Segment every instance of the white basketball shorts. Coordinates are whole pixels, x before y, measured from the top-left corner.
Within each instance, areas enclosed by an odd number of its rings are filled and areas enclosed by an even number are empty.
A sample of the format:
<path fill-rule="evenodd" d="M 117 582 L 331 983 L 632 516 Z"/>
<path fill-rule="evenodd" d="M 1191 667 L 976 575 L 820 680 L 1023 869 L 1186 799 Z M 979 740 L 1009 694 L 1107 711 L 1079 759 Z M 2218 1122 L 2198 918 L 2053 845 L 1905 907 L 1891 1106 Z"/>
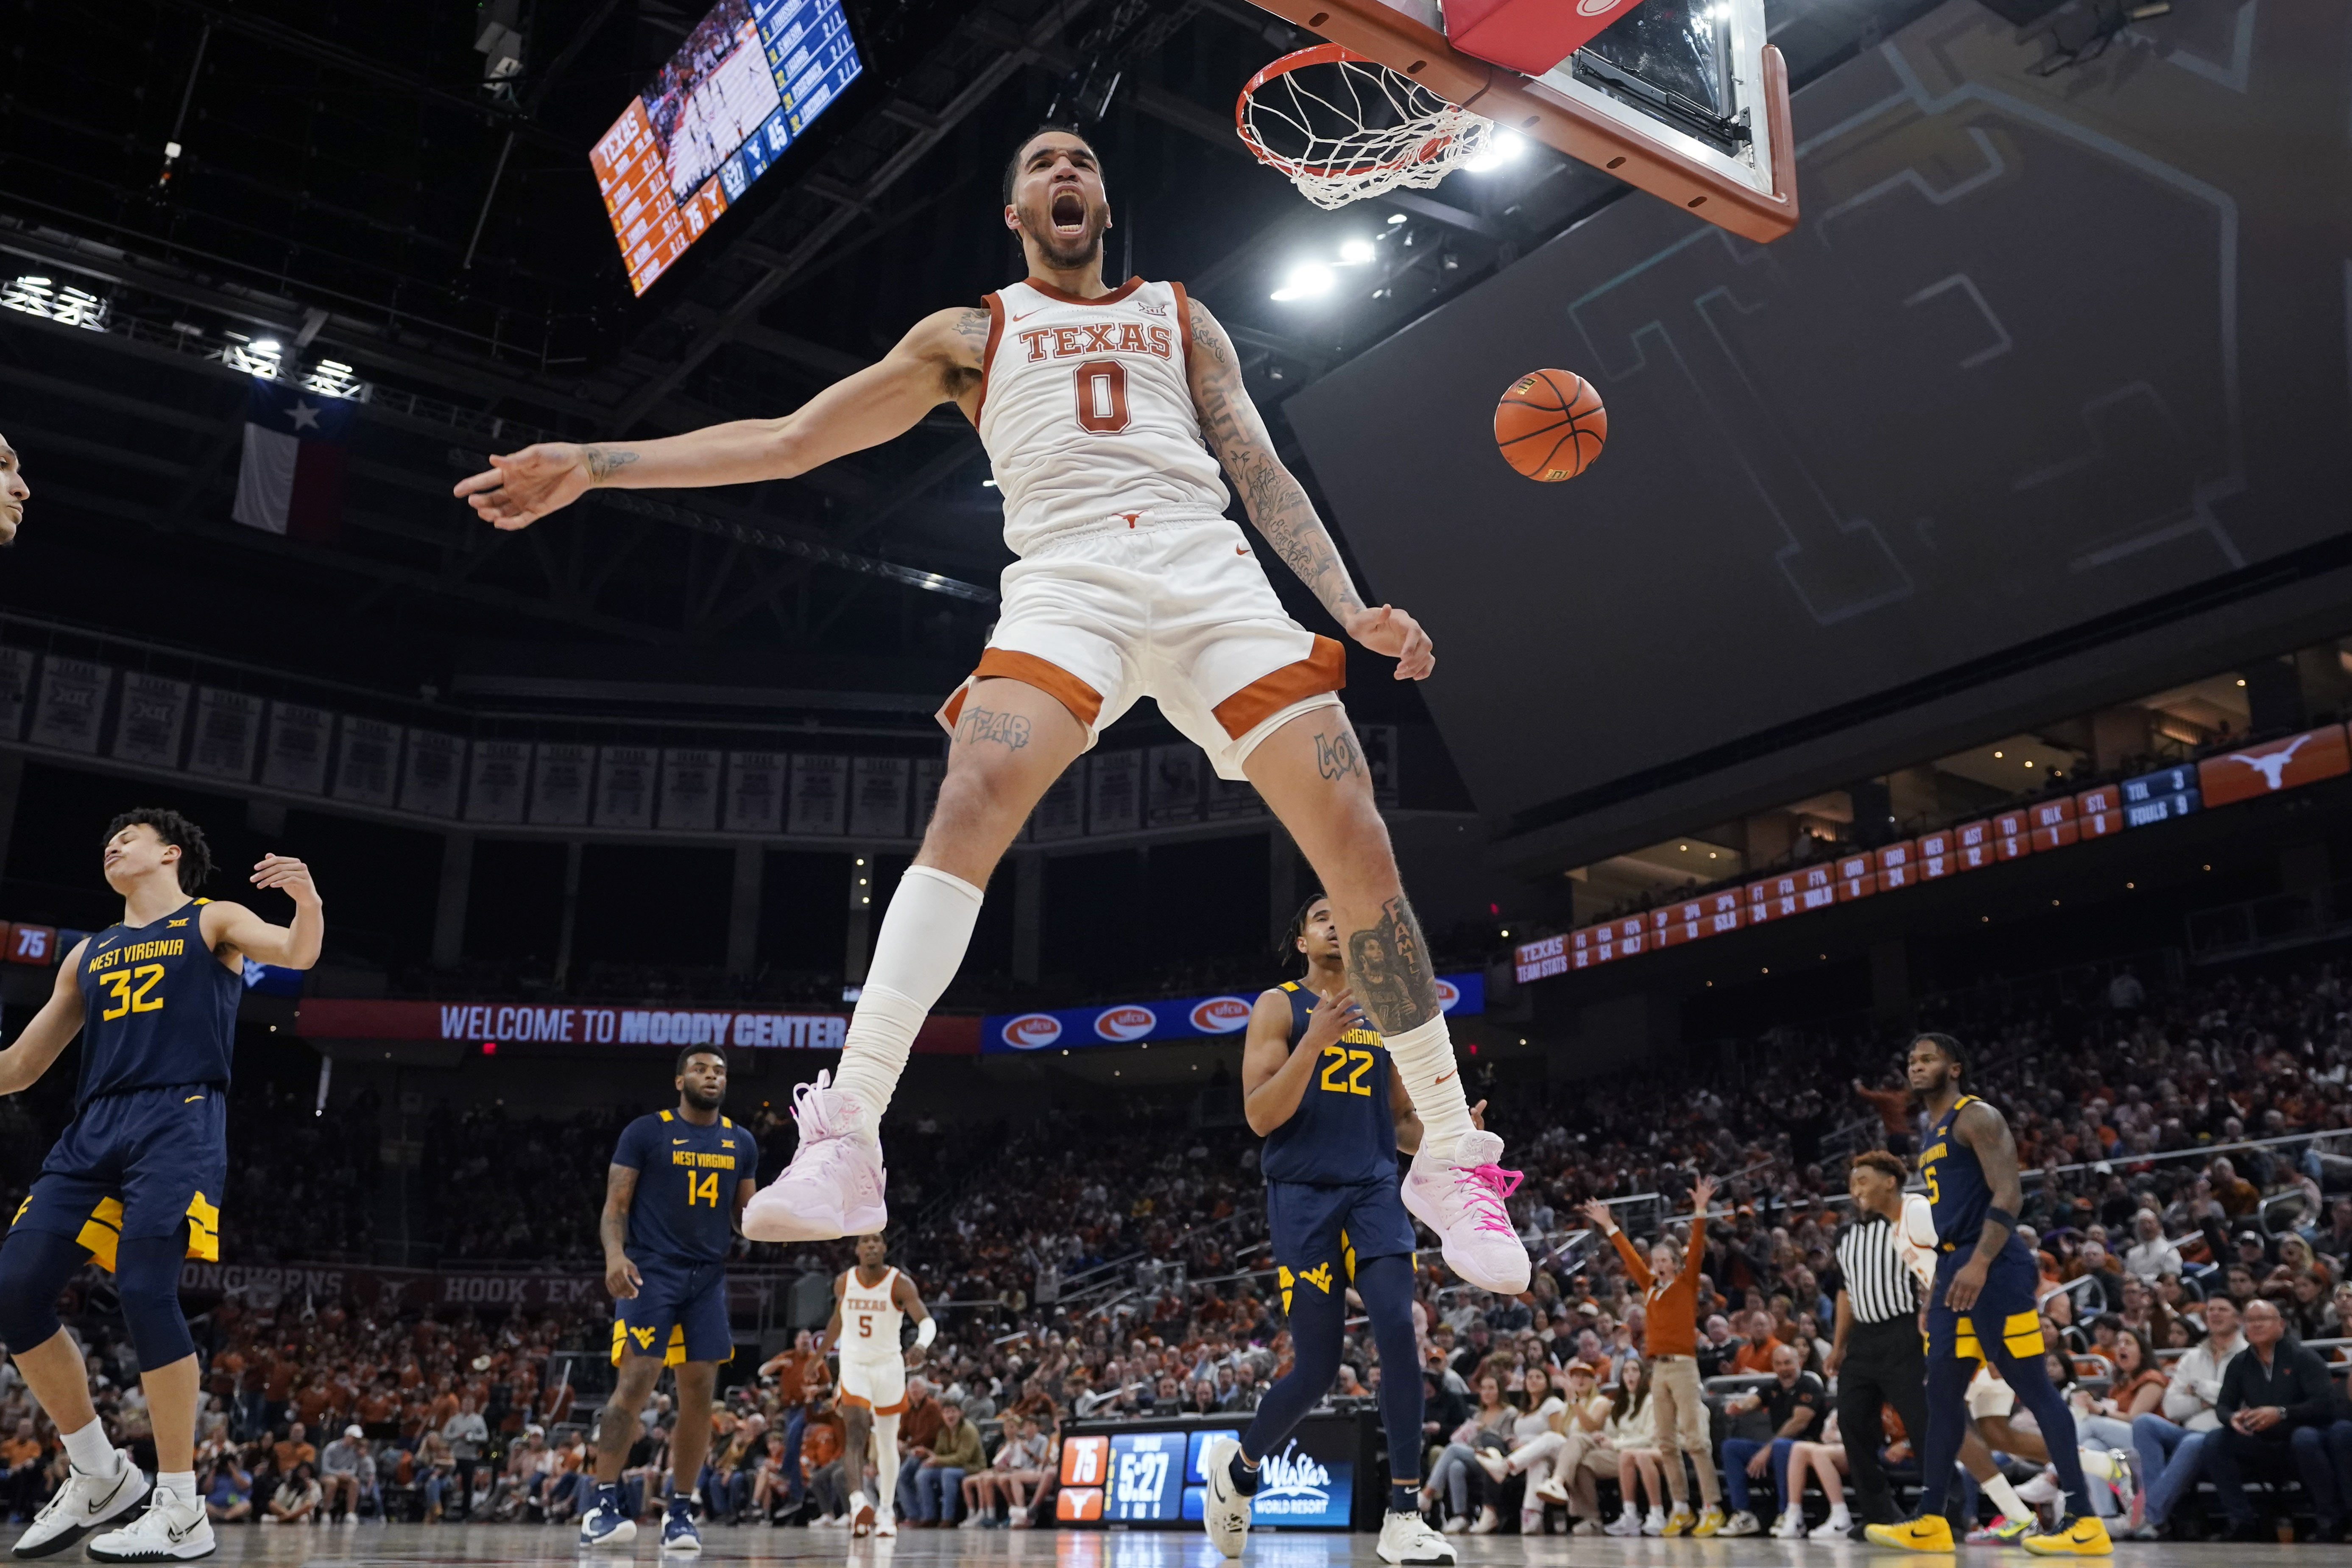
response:
<path fill-rule="evenodd" d="M 1003 572 L 1002 616 L 974 671 L 939 710 L 938 720 L 952 735 L 974 681 L 999 677 L 1019 679 L 1058 699 L 1087 729 L 1087 748 L 1140 697 L 1150 696 L 1174 727 L 1202 747 L 1223 779 L 1244 780 L 1243 762 L 1266 736 L 1300 712 L 1337 703 L 1345 680 L 1345 653 L 1339 642 L 1309 633 L 1285 613 L 1241 528 L 1228 519 L 1191 514 L 1159 520 L 1148 510 L 1054 537 Z"/>
<path fill-rule="evenodd" d="M 842 1404 L 866 1406 L 878 1415 L 898 1415 L 903 1411 L 907 1403 L 905 1365 L 901 1360 L 866 1362 L 845 1358 L 839 1365 L 839 1394 Z"/>

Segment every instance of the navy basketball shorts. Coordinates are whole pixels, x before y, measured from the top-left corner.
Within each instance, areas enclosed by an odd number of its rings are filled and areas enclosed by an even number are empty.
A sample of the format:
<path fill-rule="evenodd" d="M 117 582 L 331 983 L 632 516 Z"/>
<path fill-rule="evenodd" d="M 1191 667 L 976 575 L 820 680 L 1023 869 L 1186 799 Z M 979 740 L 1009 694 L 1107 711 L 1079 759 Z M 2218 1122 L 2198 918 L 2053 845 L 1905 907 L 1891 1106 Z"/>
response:
<path fill-rule="evenodd" d="M 1943 1304 L 1948 1282 L 1973 1253 L 1973 1243 L 1939 1258 L 1927 1320 L 1927 1353 L 1930 1359 L 1984 1360 L 1987 1342 L 2001 1344 L 2011 1357 L 2030 1358 L 2042 1354 L 2044 1349 L 2036 1299 L 2039 1273 L 2021 1243 L 2012 1237 L 1991 1263 L 1982 1289 L 1968 1312 L 1958 1312 Z"/>
<path fill-rule="evenodd" d="M 187 1257 L 211 1261 L 219 1259 L 218 1205 L 226 1180 L 226 1095 L 216 1085 L 194 1084 L 100 1095 L 85 1105 L 58 1139 L 10 1227 L 68 1237 L 91 1251 L 95 1262 L 112 1271 L 119 1240 L 170 1237 L 187 1224 Z"/>
<path fill-rule="evenodd" d="M 1381 1179 L 1356 1184 L 1333 1185 L 1273 1181 L 1266 1187 L 1269 1226 L 1284 1311 L 1289 1312 L 1294 1289 L 1303 1284 L 1334 1294 L 1353 1279 L 1360 1259 L 1412 1254 L 1416 1237 L 1395 1180 Z"/>
<path fill-rule="evenodd" d="M 640 1356 L 659 1356 L 667 1367 L 691 1362 L 722 1363 L 732 1357 L 732 1342 L 727 1308 L 724 1263 L 694 1264 L 644 1257 L 635 1258 L 642 1280 L 636 1297 L 616 1300 L 611 1354 L 616 1366 L 625 1352 Z"/>

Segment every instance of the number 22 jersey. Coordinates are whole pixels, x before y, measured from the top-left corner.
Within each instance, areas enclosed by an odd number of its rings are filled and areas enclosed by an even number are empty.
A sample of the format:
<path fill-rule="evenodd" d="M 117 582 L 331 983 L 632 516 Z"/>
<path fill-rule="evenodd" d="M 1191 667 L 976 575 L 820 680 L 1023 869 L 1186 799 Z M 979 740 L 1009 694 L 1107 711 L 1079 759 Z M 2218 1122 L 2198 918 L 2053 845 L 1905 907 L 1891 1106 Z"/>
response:
<path fill-rule="evenodd" d="M 667 1110 L 634 1120 L 622 1132 L 611 1163 L 639 1172 L 628 1215 L 628 1247 L 633 1258 L 641 1253 L 669 1261 L 698 1266 L 723 1261 L 732 1246 L 737 1191 L 741 1180 L 757 1178 L 758 1152 L 751 1133 L 723 1116 L 709 1125 L 698 1125 Z"/>

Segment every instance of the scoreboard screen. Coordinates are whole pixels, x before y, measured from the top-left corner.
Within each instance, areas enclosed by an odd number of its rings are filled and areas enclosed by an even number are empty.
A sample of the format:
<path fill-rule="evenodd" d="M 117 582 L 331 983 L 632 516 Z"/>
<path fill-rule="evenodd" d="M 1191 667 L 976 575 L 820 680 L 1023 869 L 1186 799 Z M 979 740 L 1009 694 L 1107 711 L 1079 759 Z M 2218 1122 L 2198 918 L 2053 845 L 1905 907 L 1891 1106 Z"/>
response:
<path fill-rule="evenodd" d="M 632 102 L 591 152 L 591 162 L 634 291 L 640 295 L 758 178 L 863 69 L 840 0 L 721 0 L 698 24 L 668 63 Z"/>

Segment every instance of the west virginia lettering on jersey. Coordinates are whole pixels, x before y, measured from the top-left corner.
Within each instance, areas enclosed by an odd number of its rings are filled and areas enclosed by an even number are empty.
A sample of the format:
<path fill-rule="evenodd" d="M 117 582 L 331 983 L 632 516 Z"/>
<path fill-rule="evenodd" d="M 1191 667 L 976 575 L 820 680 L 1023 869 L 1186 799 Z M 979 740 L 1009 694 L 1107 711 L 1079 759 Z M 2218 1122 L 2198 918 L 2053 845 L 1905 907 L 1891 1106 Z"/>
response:
<path fill-rule="evenodd" d="M 182 956 L 185 951 L 185 940 L 180 938 L 162 939 L 119 947 L 95 954 L 87 963 L 86 973 L 93 973 L 125 963 L 147 959 Z"/>
<path fill-rule="evenodd" d="M 696 1152 L 688 1150 L 672 1150 L 671 1162 L 674 1166 L 682 1166 L 734 1170 L 737 1163 L 735 1155 Z"/>
<path fill-rule="evenodd" d="M 1036 329 L 1016 333 L 1027 349 L 1026 362 L 1041 362 L 1049 358 L 1081 357 L 1114 353 L 1148 353 L 1164 360 L 1172 359 L 1175 350 L 1173 333 L 1169 327 L 1115 321 Z"/>

